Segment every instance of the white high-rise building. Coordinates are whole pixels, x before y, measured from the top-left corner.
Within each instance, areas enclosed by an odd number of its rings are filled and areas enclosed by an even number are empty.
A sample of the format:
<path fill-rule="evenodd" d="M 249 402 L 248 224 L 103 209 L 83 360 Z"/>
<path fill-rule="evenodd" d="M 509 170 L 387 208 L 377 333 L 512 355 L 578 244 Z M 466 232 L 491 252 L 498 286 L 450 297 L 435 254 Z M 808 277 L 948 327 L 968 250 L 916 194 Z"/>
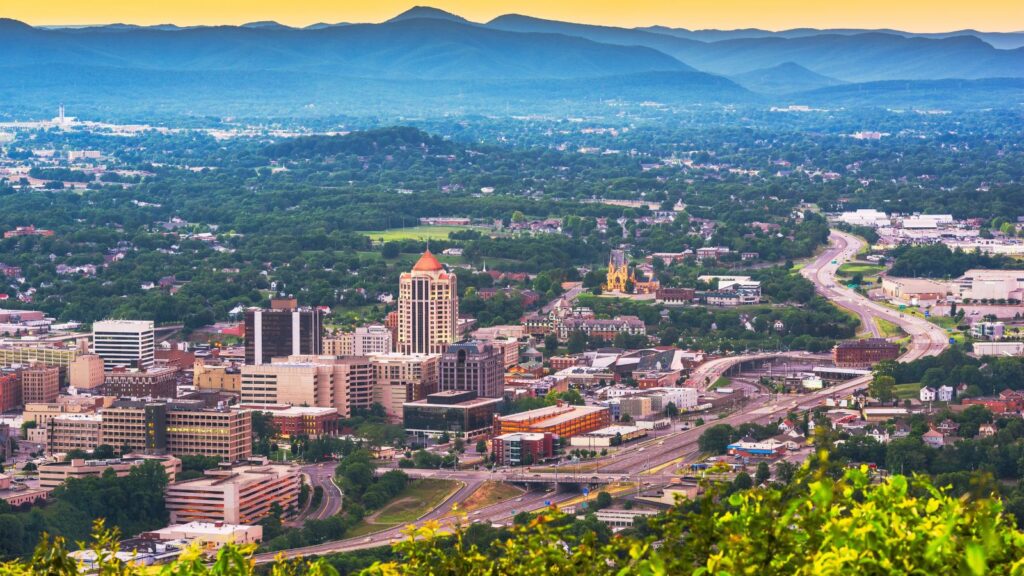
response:
<path fill-rule="evenodd" d="M 353 334 L 353 338 L 352 355 L 363 356 L 374 354 L 384 354 L 392 351 L 392 341 L 391 332 L 384 325 L 370 325 L 356 328 Z"/>
<path fill-rule="evenodd" d="M 150 321 L 116 320 L 107 320 L 93 323 L 93 351 L 103 359 L 104 369 L 108 371 L 120 366 L 148 369 L 154 365 L 154 323 Z"/>

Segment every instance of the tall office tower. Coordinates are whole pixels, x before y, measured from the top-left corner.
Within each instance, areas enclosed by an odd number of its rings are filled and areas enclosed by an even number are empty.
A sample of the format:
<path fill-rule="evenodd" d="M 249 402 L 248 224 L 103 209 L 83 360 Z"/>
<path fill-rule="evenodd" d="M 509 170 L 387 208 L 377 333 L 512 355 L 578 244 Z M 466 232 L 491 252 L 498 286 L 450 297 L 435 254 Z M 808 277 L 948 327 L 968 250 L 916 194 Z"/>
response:
<path fill-rule="evenodd" d="M 499 398 L 503 396 L 504 388 L 504 353 L 500 348 L 479 342 L 467 342 L 450 346 L 441 357 L 439 365 L 439 391 L 475 391 L 480 398 Z"/>
<path fill-rule="evenodd" d="M 458 288 L 456 275 L 446 271 L 440 262 L 427 250 L 409 273 L 402 273 L 400 280 L 398 311 L 398 338 L 397 351 L 404 354 L 441 354 L 458 339 Z"/>
<path fill-rule="evenodd" d="M 109 371 L 116 367 L 129 367 L 149 370 L 154 364 L 154 325 L 152 321 L 108 320 L 94 323 L 93 330 L 93 351 L 103 359 L 105 370 Z"/>
<path fill-rule="evenodd" d="M 320 309 L 298 306 L 295 298 L 277 298 L 271 300 L 271 309 L 251 309 L 246 311 L 245 326 L 245 356 L 246 364 L 255 365 L 270 363 L 274 357 L 284 357 L 292 355 L 322 355 L 323 319 Z"/>

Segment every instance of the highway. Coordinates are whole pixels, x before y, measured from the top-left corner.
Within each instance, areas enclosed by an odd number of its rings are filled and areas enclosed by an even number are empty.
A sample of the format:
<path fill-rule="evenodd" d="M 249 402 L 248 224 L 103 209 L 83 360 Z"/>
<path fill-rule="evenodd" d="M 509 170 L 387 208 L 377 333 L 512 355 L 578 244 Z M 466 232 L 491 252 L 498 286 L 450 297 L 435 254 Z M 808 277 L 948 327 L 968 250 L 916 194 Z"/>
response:
<path fill-rule="evenodd" d="M 941 328 L 923 319 L 901 313 L 874 302 L 837 282 L 835 276 L 836 272 L 841 265 L 858 254 L 865 244 L 860 238 L 844 232 L 833 230 L 830 235 L 830 247 L 812 262 L 801 270 L 801 274 L 815 284 L 818 293 L 839 305 L 857 314 L 868 329 L 877 334 L 876 318 L 881 318 L 898 325 L 913 338 L 907 351 L 900 359 L 908 362 L 929 355 L 936 355 L 948 347 L 948 334 Z"/>
<path fill-rule="evenodd" d="M 332 481 L 336 462 L 326 462 L 322 463 L 304 466 L 301 471 L 309 477 L 311 488 L 320 487 L 323 491 L 323 498 L 317 509 L 308 511 L 298 520 L 316 520 L 328 518 L 340 512 L 342 508 L 342 492 Z"/>
<path fill-rule="evenodd" d="M 573 466 L 564 466 L 565 472 L 557 473 L 516 470 L 500 471 L 405 470 L 413 477 L 445 478 L 463 482 L 463 486 L 443 503 L 418 521 L 417 525 L 429 520 L 441 520 L 443 525 L 451 525 L 455 520 L 451 511 L 452 504 L 463 500 L 485 481 L 494 480 L 538 482 L 544 480 L 565 482 L 566 478 L 602 484 L 610 482 L 641 482 L 652 486 L 666 484 L 671 479 L 674 466 L 695 460 L 699 456 L 698 439 L 705 430 L 703 426 L 695 429 L 675 431 L 642 441 L 605 458 L 596 459 L 597 469 L 572 477 Z M 832 231 L 829 246 L 800 272 L 815 284 L 818 293 L 859 315 L 868 327 L 877 326 L 874 318 L 883 318 L 899 325 L 912 338 L 900 360 L 905 362 L 940 353 L 948 346 L 948 337 L 944 330 L 922 319 L 903 314 L 876 303 L 836 283 L 835 273 L 839 266 L 856 255 L 863 246 L 863 241 L 849 234 Z M 792 411 L 804 411 L 820 405 L 830 396 L 838 396 L 866 386 L 872 376 L 866 375 L 810 394 L 762 396 L 753 400 L 750 406 L 708 424 L 728 424 L 735 426 L 750 422 L 765 423 L 777 420 Z M 541 493 L 531 492 L 522 498 L 498 503 L 469 515 L 471 521 L 504 522 L 519 512 L 544 508 L 549 500 L 552 504 L 571 499 L 574 495 L 554 492 Z M 386 545 L 401 538 L 404 527 L 387 530 L 365 537 L 325 543 L 320 545 L 280 552 L 287 557 L 332 553 Z M 713 381 L 736 363 L 772 354 L 757 354 L 716 359 L 702 366 L 698 378 Z M 257 563 L 273 561 L 275 552 L 255 556 Z"/>

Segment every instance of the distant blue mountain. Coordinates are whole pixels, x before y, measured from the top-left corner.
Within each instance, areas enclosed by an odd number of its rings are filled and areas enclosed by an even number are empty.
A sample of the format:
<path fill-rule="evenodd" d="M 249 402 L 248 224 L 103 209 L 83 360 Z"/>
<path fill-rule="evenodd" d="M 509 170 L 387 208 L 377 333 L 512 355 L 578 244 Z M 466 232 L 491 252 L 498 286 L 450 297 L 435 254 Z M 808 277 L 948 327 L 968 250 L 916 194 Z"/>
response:
<path fill-rule="evenodd" d="M 801 92 L 827 87 L 841 85 L 846 83 L 814 72 L 793 62 L 788 62 L 772 67 L 754 70 L 741 74 L 731 76 L 732 80 L 752 91 L 771 94 L 783 94 Z"/>
<path fill-rule="evenodd" d="M 173 31 L 138 28 L 37 29 L 13 20 L 0 21 L 0 67 L 63 64 L 151 70 L 221 70 L 250 71 L 273 70 L 312 71 L 352 77 L 455 79 L 518 78 L 581 78 L 656 71 L 692 71 L 690 67 L 670 56 L 649 47 L 605 44 L 577 37 L 549 34 L 523 34 L 491 29 L 441 16 L 437 10 L 415 9 L 383 24 L 363 24 L 299 30 L 272 23 L 259 23 L 243 26 L 200 27 Z"/>
<path fill-rule="evenodd" d="M 856 31 L 822 32 L 807 30 L 776 34 L 756 29 L 730 32 L 704 31 L 695 34 L 667 28 L 630 29 L 579 24 L 547 20 L 518 15 L 505 15 L 486 23 L 488 27 L 524 33 L 537 32 L 566 34 L 605 43 L 651 47 L 674 57 L 702 71 L 731 76 L 762 68 L 769 68 L 790 62 L 839 80 L 855 82 L 895 79 L 915 79 L 1024 77 L 1024 48 L 1001 50 L 970 34 L 938 35 L 932 38 L 895 33 Z"/>
<path fill-rule="evenodd" d="M 1024 31 L 1014 32 L 985 32 L 969 29 L 938 33 L 919 33 L 890 29 L 829 29 L 799 28 L 783 30 L 775 32 L 756 28 L 731 30 L 721 30 L 713 29 L 693 30 L 660 26 L 651 26 L 638 29 L 646 31 L 676 36 L 682 38 L 712 42 L 722 40 L 745 38 L 766 38 L 770 37 L 793 38 L 834 34 L 845 35 L 854 35 L 868 33 L 881 33 L 909 37 L 940 39 L 962 36 L 974 36 L 998 49 L 1009 50 L 1024 47 Z"/>
<path fill-rule="evenodd" d="M 431 7 L 423 6 L 416 6 L 388 20 L 388 22 L 394 22 L 415 19 L 438 19 L 467 24 L 471 23 L 464 18 L 446 11 Z"/>

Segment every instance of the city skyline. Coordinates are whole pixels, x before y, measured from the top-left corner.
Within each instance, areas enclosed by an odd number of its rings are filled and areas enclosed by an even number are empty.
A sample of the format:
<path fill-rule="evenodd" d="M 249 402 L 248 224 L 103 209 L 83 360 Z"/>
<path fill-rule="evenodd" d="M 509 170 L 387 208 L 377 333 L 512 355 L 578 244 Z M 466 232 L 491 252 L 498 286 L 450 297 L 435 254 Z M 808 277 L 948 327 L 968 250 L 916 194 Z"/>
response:
<path fill-rule="evenodd" d="M 484 22 L 502 14 L 517 13 L 542 18 L 612 26 L 635 27 L 659 25 L 693 29 L 730 29 L 753 28 L 780 30 L 795 28 L 832 28 L 897 29 L 911 32 L 932 33 L 971 29 L 987 32 L 1024 32 L 1024 4 L 1010 0 L 994 0 L 968 4 L 949 0 L 934 2 L 917 0 L 895 3 L 872 0 L 856 3 L 821 3 L 802 0 L 777 0 L 770 2 L 694 0 L 685 6 L 666 0 L 642 0 L 627 4 L 623 2 L 571 0 L 554 4 L 531 0 L 503 1 L 484 3 L 461 0 L 439 0 L 423 4 L 452 12 L 475 22 Z M 8 3 L 0 17 L 16 19 L 35 25 L 56 26 L 94 25 L 121 23 L 152 25 L 173 23 L 179 25 L 227 25 L 269 20 L 292 26 L 305 26 L 317 23 L 356 23 L 385 21 L 417 4 L 409 1 L 351 2 L 341 6 L 321 0 L 315 0 L 296 5 L 287 5 L 267 0 L 223 0 L 212 2 L 185 0 L 172 6 L 104 1 L 86 4 L 60 0 L 42 5 L 24 0 L 14 0 Z"/>

